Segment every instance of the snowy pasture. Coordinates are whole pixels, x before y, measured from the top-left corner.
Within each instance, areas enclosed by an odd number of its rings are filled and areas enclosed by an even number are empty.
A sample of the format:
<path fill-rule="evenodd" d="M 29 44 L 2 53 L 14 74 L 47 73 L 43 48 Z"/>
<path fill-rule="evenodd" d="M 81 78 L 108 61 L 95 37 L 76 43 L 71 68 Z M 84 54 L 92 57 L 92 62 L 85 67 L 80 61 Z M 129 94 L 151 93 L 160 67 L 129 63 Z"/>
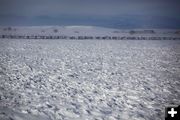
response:
<path fill-rule="evenodd" d="M 165 106 L 170 104 L 180 104 L 180 41 L 156 41 L 130 40 L 125 41 L 81 40 L 63 40 L 26 40 L 0 39 L 0 120 L 163 120 L 164 116 Z"/>

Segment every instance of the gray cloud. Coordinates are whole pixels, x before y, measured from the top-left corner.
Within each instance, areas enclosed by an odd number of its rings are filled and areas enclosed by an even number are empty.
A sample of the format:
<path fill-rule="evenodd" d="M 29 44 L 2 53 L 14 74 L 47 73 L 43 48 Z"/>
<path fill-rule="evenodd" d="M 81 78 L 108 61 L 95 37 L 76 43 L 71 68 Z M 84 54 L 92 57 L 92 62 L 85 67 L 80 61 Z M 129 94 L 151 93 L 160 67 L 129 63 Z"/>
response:
<path fill-rule="evenodd" d="M 179 0 L 0 0 L 0 14 L 11 14 L 15 15 L 32 16 L 39 16 L 43 15 L 50 16 L 57 16 L 62 14 L 66 14 L 71 15 L 69 14 L 88 15 L 122 15 L 126 14 L 133 15 L 145 15 L 154 15 L 171 16 L 175 16 L 179 14 L 180 8 L 179 6 L 180 4 Z"/>
<path fill-rule="evenodd" d="M 62 24 L 67 23 L 63 21 L 68 21 L 72 24 L 81 23 L 88 23 L 90 22 L 96 25 L 95 22 L 101 24 L 102 22 L 105 24 L 110 24 L 115 25 L 120 22 L 122 23 L 122 21 L 117 19 L 124 19 L 125 22 L 131 21 L 133 22 L 129 22 L 134 24 L 133 20 L 143 21 L 144 24 L 149 24 L 150 21 L 162 21 L 158 18 L 166 19 L 163 25 L 166 26 L 165 22 L 179 23 L 180 19 L 180 0 L 0 0 L 0 23 L 1 25 L 7 22 L 12 22 L 16 23 L 19 22 L 28 24 L 29 22 L 34 21 L 38 23 L 38 24 L 44 22 L 45 24 L 52 23 Z M 151 16 L 148 20 L 146 16 Z M 126 16 L 128 16 L 128 21 L 126 20 Z M 172 24 L 166 23 L 170 26 Z"/>

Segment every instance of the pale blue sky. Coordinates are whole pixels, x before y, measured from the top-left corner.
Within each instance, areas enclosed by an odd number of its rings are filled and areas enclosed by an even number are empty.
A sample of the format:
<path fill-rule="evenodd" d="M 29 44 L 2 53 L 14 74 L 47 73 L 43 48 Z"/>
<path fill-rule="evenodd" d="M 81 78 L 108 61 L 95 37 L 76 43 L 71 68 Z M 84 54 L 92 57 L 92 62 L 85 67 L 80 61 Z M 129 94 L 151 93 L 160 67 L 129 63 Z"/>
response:
<path fill-rule="evenodd" d="M 76 25 L 80 24 L 85 25 L 93 25 L 115 27 L 146 27 L 157 27 L 162 28 L 160 27 L 169 28 L 180 28 L 180 0 L 0 0 L 0 25 L 60 25 Z"/>

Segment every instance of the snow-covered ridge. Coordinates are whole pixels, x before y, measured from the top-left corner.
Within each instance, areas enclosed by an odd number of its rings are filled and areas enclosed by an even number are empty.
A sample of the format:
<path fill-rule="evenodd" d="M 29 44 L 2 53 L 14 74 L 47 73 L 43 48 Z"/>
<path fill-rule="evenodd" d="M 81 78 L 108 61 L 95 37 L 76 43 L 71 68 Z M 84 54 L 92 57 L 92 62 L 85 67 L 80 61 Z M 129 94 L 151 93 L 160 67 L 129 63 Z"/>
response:
<path fill-rule="evenodd" d="M 65 28 L 70 29 L 74 29 L 75 28 L 76 29 L 78 28 L 83 29 L 81 28 L 88 29 L 93 29 L 95 27 L 91 26 L 65 26 Z"/>
<path fill-rule="evenodd" d="M 105 36 L 112 37 L 171 37 L 180 38 L 180 30 L 162 29 L 117 29 L 107 28 L 92 26 L 33 26 L 29 27 L 0 27 L 0 34 L 2 39 L 2 35 L 4 35 L 25 36 L 26 39 L 26 36 L 65 36 L 72 36 L 76 37 L 81 36 L 86 36 L 97 37 L 97 36 L 101 37 Z"/>

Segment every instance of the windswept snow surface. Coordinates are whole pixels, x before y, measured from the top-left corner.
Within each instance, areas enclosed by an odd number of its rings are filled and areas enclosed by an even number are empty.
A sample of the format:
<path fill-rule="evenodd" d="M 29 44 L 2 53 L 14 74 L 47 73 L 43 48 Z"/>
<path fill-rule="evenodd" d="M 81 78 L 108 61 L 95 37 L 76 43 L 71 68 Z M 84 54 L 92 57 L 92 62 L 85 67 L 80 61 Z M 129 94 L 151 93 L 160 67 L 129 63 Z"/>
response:
<path fill-rule="evenodd" d="M 63 40 L 25 40 L 1 39 L 0 42 L 0 120 L 164 120 L 164 114 L 165 106 L 171 104 L 180 104 L 180 41 L 142 41 L 144 40 L 137 41 L 133 40 L 122 41 L 84 40 Z"/>

